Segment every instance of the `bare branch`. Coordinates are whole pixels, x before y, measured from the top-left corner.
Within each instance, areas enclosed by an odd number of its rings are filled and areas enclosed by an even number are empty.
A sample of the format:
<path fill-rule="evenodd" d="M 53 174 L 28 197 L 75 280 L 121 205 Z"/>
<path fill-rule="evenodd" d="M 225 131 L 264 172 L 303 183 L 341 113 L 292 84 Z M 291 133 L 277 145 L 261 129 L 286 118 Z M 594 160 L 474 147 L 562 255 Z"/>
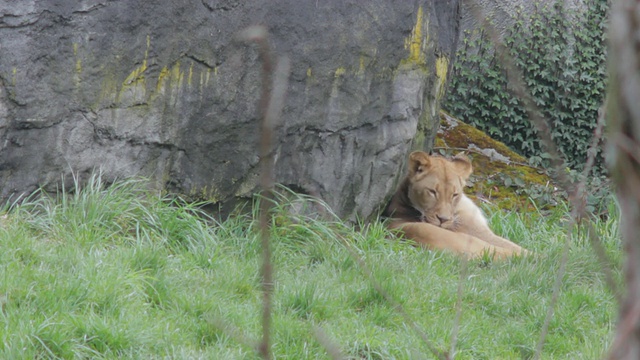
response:
<path fill-rule="evenodd" d="M 258 45 L 258 49 L 262 64 L 262 89 L 259 108 L 260 114 L 260 142 L 259 146 L 261 167 L 260 185 L 262 193 L 260 204 L 259 222 L 260 226 L 262 253 L 262 279 L 263 299 L 262 322 L 262 339 L 258 347 L 258 352 L 263 359 L 271 359 L 270 343 L 273 282 L 273 267 L 271 259 L 270 238 L 270 220 L 272 203 L 273 175 L 274 160 L 272 148 L 274 127 L 282 109 L 290 67 L 289 59 L 279 60 L 274 71 L 272 55 L 269 44 L 267 29 L 261 26 L 252 26 L 241 32 L 239 36 L 241 40 L 254 42 Z"/>
<path fill-rule="evenodd" d="M 640 303 L 635 303 L 630 305 L 630 308 L 626 316 L 623 317 L 617 327 L 617 330 L 620 335 L 615 338 L 613 343 L 611 346 L 612 351 L 611 354 L 610 359 L 615 359 L 614 355 L 618 355 L 627 351 L 630 336 L 636 332 L 638 324 L 640 321 Z"/>
<path fill-rule="evenodd" d="M 570 239 L 573 232 L 572 228 L 570 228 L 564 247 L 556 279 L 553 286 L 552 295 L 545 318 L 536 347 L 535 354 L 533 358 L 535 360 L 540 359 L 542 351 L 548 331 L 551 319 L 553 318 L 555 308 L 562 284 L 567 262 L 568 262 L 568 257 L 570 246 Z"/>
<path fill-rule="evenodd" d="M 225 321 L 221 317 L 216 317 L 211 320 L 211 325 L 216 328 L 222 331 L 232 339 L 238 343 L 248 348 L 252 349 L 256 349 L 256 343 L 247 337 L 240 329 Z"/>
<path fill-rule="evenodd" d="M 535 360 L 540 358 L 548 330 L 549 323 L 552 318 L 566 268 L 569 244 L 575 226 L 581 219 L 586 217 L 586 205 L 584 201 L 585 187 L 584 180 L 576 188 L 564 170 L 564 160 L 552 137 L 548 123 L 533 98 L 524 81 L 524 74 L 515 64 L 498 32 L 484 12 L 483 8 L 475 1 L 471 1 L 471 10 L 478 21 L 483 25 L 495 48 L 496 55 L 500 57 L 502 63 L 505 68 L 510 87 L 515 94 L 522 102 L 532 124 L 535 128 L 542 143 L 550 157 L 551 166 L 554 171 L 552 175 L 557 183 L 567 192 L 572 209 L 570 222 L 567 226 L 568 230 L 567 240 L 558 272 L 547 314 L 536 349 Z M 601 112 L 593 140 L 589 152 L 588 160 L 583 173 L 583 179 L 586 179 L 591 171 L 595 160 L 596 148 L 601 139 L 602 129 L 604 125 L 604 112 Z M 600 264 L 610 264 L 600 240 L 595 232 L 590 231 L 591 243 L 595 248 Z M 602 266 L 603 271 L 607 279 L 607 283 L 614 295 L 618 293 L 613 278 L 609 279 L 608 266 Z"/>
<path fill-rule="evenodd" d="M 613 140 L 612 140 L 616 147 L 625 152 L 628 156 L 632 157 L 635 162 L 640 163 L 640 145 L 626 135 L 622 133 L 618 133 L 612 136 Z"/>
<path fill-rule="evenodd" d="M 320 344 L 325 349 L 332 360 L 342 360 L 346 358 L 338 346 L 329 337 L 320 326 L 313 326 L 313 334 Z"/>
<path fill-rule="evenodd" d="M 372 270 L 357 253 L 347 239 L 344 238 L 341 234 L 337 234 L 340 239 L 352 257 L 357 263 L 376 291 L 402 316 L 404 320 L 410 327 L 420 338 L 427 346 L 434 356 L 441 360 L 450 360 L 449 356 L 445 353 L 437 349 L 437 347 L 430 341 L 428 337 L 409 315 L 407 313 L 402 306 L 383 289 L 379 281 L 374 278 Z"/>
<path fill-rule="evenodd" d="M 482 23 L 495 48 L 495 53 L 500 59 L 505 68 L 510 88 L 521 100 L 532 124 L 536 129 L 542 143 L 549 154 L 552 167 L 555 171 L 554 176 L 559 185 L 566 189 L 570 189 L 571 181 L 563 170 L 564 166 L 561 154 L 552 138 L 548 123 L 544 118 L 541 111 L 530 94 L 524 81 L 524 75 L 520 69 L 516 66 L 495 26 L 489 21 L 489 17 L 484 13 L 484 9 L 475 1 L 470 1 L 470 7 L 472 12 L 478 21 Z"/>
<path fill-rule="evenodd" d="M 455 351 L 457 343 L 460 322 L 462 311 L 462 299 L 464 292 L 464 286 L 467 280 L 468 266 L 468 262 L 466 258 L 463 258 L 462 266 L 460 272 L 460 277 L 458 285 L 457 295 L 457 299 L 455 307 L 456 309 L 456 313 L 452 327 L 451 344 L 449 356 L 452 360 L 455 356 Z"/>

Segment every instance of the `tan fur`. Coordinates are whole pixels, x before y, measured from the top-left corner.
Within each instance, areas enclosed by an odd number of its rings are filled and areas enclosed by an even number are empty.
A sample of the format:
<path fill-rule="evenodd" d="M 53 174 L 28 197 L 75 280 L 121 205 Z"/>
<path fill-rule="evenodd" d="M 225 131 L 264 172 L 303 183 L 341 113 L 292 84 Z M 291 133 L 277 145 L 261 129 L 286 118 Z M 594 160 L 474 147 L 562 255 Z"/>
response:
<path fill-rule="evenodd" d="M 432 249 L 448 250 L 472 258 L 486 254 L 498 258 L 524 254 L 527 252 L 516 244 L 494 234 L 488 226 L 487 221 L 481 211 L 463 192 L 466 181 L 472 172 L 471 161 L 463 154 L 459 154 L 450 160 L 441 157 L 431 156 L 419 150 L 409 155 L 408 174 L 393 197 L 384 214 L 390 218 L 389 225 L 391 229 L 399 229 L 405 237 L 416 241 L 419 245 Z"/>

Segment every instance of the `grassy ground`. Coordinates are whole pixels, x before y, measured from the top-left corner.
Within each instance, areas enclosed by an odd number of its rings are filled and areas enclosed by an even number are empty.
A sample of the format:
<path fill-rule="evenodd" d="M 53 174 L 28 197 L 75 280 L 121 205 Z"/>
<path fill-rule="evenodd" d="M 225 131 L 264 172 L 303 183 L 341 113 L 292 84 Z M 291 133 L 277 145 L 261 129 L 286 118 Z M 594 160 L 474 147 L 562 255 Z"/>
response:
<path fill-rule="evenodd" d="M 97 358 L 256 359 L 254 345 L 261 332 L 260 249 L 257 224 L 252 216 L 235 216 L 219 225 L 190 206 L 143 192 L 139 183 L 125 182 L 105 189 L 95 177 L 86 189 L 54 200 L 46 198 L 26 202 L 2 217 L 0 225 L 0 359 Z M 284 203 L 276 216 L 273 231 L 273 254 L 276 274 L 273 322 L 273 354 L 279 359 L 305 359 L 330 358 L 324 344 L 352 359 L 433 359 L 427 345 L 405 316 L 441 351 L 449 351 L 455 341 L 455 359 L 525 359 L 533 356 L 548 307 L 566 236 L 564 221 L 566 210 L 547 215 L 495 212 L 489 219 L 495 231 L 535 251 L 538 256 L 499 262 L 474 261 L 466 264 L 452 255 L 425 251 L 394 240 L 381 224 L 375 223 L 356 230 L 338 221 L 318 221 L 305 216 L 285 217 Z M 566 272 L 543 353 L 545 359 L 595 359 L 601 357 L 610 340 L 616 316 L 616 301 L 607 289 L 595 255 L 582 235 L 572 240 Z M 618 278 L 621 258 L 616 219 L 597 223 Z M 459 327 L 454 327 L 459 284 L 462 288 Z M 375 287 L 384 289 L 384 297 Z"/>

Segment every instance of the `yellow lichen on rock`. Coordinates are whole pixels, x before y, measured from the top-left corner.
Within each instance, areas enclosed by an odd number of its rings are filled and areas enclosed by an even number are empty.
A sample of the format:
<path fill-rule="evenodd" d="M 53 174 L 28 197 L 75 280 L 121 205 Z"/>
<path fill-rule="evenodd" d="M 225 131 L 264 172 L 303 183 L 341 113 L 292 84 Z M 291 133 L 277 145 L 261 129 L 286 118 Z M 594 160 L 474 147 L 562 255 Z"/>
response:
<path fill-rule="evenodd" d="M 141 65 L 133 70 L 126 78 L 123 83 L 123 86 L 132 84 L 138 81 L 144 81 L 144 74 L 148 67 L 148 53 L 150 45 L 150 38 L 151 37 L 147 36 L 147 47 L 145 51 L 143 61 Z"/>
<path fill-rule="evenodd" d="M 165 79 L 170 75 L 170 73 L 167 67 L 165 65 L 160 71 L 157 82 L 156 88 L 156 92 L 160 92 L 163 88 Z"/>
<path fill-rule="evenodd" d="M 405 39 L 405 49 L 409 50 L 409 56 L 406 61 L 419 65 L 426 65 L 426 58 L 423 47 L 424 42 L 429 42 L 428 35 L 427 33 L 424 39 L 423 36 L 423 26 L 428 29 L 428 24 L 425 24 L 424 15 L 422 6 L 419 6 L 416 18 L 416 23 L 409 38 Z"/>
<path fill-rule="evenodd" d="M 206 185 L 202 187 L 192 187 L 187 196 L 188 201 L 201 201 L 205 202 L 216 203 L 221 200 L 219 190 L 213 185 L 208 186 Z"/>
<path fill-rule="evenodd" d="M 444 95 L 445 87 L 446 82 L 449 64 L 449 59 L 445 56 L 441 56 L 436 59 L 435 69 L 436 67 L 436 74 L 438 78 L 437 83 L 437 97 L 440 101 Z"/>
<path fill-rule="evenodd" d="M 359 66 L 357 72 L 356 70 L 356 75 L 361 76 L 363 76 L 365 73 L 365 60 L 364 56 L 360 56 L 359 61 Z"/>
<path fill-rule="evenodd" d="M 178 89 L 182 88 L 183 81 L 184 77 L 184 74 L 181 69 L 181 64 L 178 60 L 174 65 L 171 72 L 172 86 L 177 87 Z"/>
<path fill-rule="evenodd" d="M 192 62 L 189 68 L 188 78 L 187 80 L 187 84 L 190 88 L 192 84 L 193 71 L 194 63 Z"/>
<path fill-rule="evenodd" d="M 79 45 L 77 43 L 73 43 L 73 50 L 74 56 L 76 60 L 75 67 L 75 73 L 79 75 L 82 71 L 82 61 L 78 56 L 78 49 Z"/>
<path fill-rule="evenodd" d="M 174 64 L 172 68 L 170 69 L 166 66 L 162 68 L 158 77 L 156 88 L 156 94 L 165 94 L 165 93 L 169 87 L 174 90 L 178 90 L 182 88 L 184 80 L 184 73 L 181 69 L 181 64 L 179 61 Z M 187 76 L 191 77 L 192 73 Z"/>
<path fill-rule="evenodd" d="M 124 103 L 125 106 L 128 105 L 144 103 L 147 101 L 147 86 L 145 74 L 148 68 L 148 56 L 150 45 L 150 37 L 147 35 L 146 48 L 141 65 L 135 68 L 125 79 L 122 83 L 116 97 L 116 103 Z"/>

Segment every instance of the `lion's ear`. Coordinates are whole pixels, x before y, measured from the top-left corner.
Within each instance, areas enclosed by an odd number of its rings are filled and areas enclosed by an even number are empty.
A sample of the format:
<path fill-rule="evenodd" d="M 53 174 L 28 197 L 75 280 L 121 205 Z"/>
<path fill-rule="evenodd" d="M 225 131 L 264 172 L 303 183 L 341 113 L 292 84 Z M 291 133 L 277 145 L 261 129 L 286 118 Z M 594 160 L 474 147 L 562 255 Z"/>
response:
<path fill-rule="evenodd" d="M 472 166 L 471 161 L 464 152 L 459 152 L 452 160 L 452 162 L 462 178 L 467 179 L 471 174 L 473 170 Z"/>
<path fill-rule="evenodd" d="M 420 173 L 426 170 L 430 167 L 431 162 L 430 160 L 430 156 L 426 153 L 422 151 L 415 151 L 410 154 L 409 159 L 409 175 L 412 176 L 416 174 L 416 173 Z"/>

